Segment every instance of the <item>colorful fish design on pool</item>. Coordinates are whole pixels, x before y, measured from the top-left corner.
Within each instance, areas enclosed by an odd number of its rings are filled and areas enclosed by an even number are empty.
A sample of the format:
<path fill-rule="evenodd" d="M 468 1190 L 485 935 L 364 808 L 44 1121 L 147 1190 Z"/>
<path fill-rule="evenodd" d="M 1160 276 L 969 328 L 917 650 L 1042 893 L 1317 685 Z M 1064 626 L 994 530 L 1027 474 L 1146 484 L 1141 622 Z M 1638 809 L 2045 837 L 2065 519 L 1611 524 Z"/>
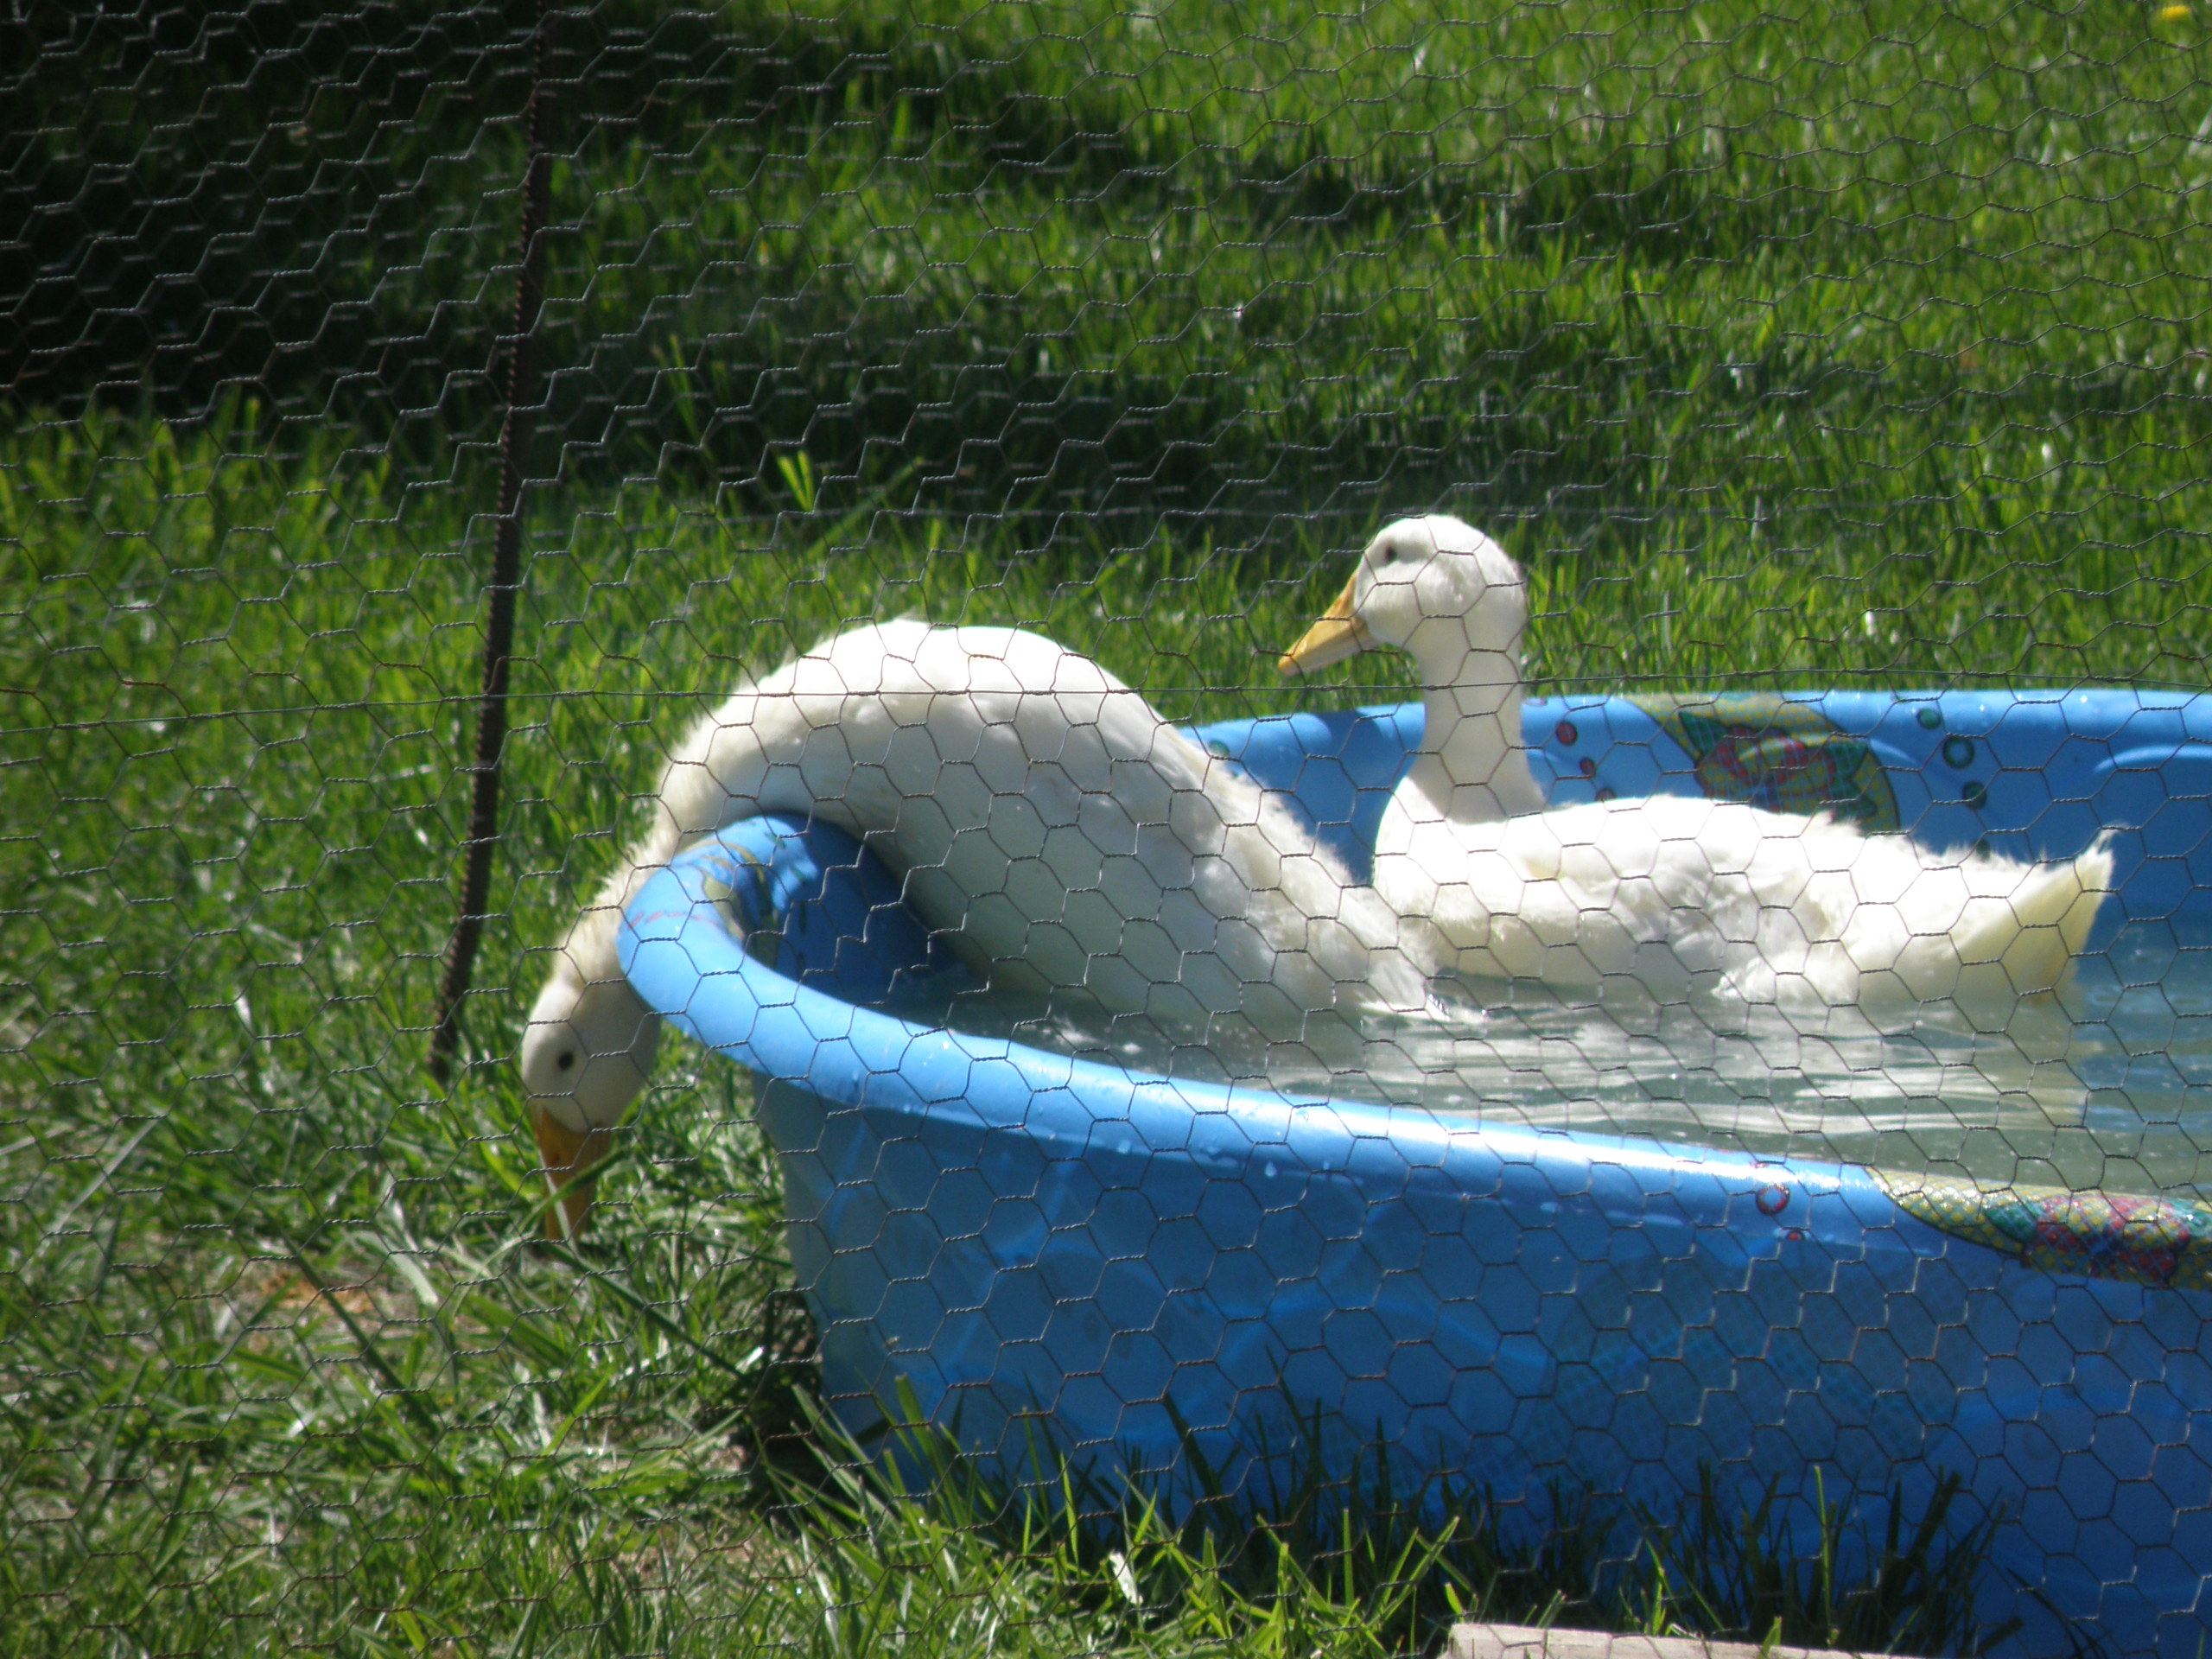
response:
<path fill-rule="evenodd" d="M 1987 1186 L 1961 1179 L 1875 1170 L 1869 1172 L 1899 1208 L 1941 1231 L 2015 1256 L 2024 1264 L 2042 1270 L 2196 1289 L 2212 1287 L 2212 1210 L 2195 1200 L 2035 1186 Z"/>
<path fill-rule="evenodd" d="M 1873 832 L 1900 828 L 1899 806 L 1886 772 L 1866 740 L 1841 731 L 1815 706 L 1769 693 L 1730 693 L 1707 696 L 1641 696 L 1630 700 L 1653 717 L 1691 756 L 1699 785 L 1708 797 L 1743 802 L 1775 811 L 1810 816 L 1825 812 Z"/>

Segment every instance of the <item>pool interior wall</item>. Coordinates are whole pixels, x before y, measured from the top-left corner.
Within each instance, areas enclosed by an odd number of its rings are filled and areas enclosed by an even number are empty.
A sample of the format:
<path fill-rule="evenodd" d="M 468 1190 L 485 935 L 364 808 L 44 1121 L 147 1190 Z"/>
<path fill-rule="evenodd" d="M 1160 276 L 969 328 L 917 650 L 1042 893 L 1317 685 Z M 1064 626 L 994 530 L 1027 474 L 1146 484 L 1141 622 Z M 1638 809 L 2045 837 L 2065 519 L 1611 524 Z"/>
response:
<path fill-rule="evenodd" d="M 827 1390 L 856 1427 L 907 1389 L 929 1418 L 1018 1477 L 1040 1438 L 1102 1478 L 1177 1465 L 1185 1427 L 1215 1466 L 1244 1473 L 1294 1413 L 1321 1407 L 1352 1444 L 1382 1433 L 1420 1471 L 1480 1481 L 1541 1523 L 1552 1491 L 1584 1491 L 1669 1513 L 1709 1468 L 1746 1505 L 1770 1483 L 1809 1497 L 1815 1476 L 1872 1515 L 1893 1490 L 1916 1515 L 1946 1472 L 1964 1480 L 1974 1511 L 2002 1513 L 1982 1613 L 2024 1620 L 2013 1651 L 2069 1651 L 2078 1630 L 2119 1653 L 2195 1654 L 2209 1630 L 2201 1590 L 2212 1567 L 2212 1215 L 2187 1198 L 1991 1190 L 1860 1168 L 1588 1135 L 1455 1123 L 1426 1112 L 1158 1077 L 891 1017 L 871 1007 L 931 959 L 893 878 L 838 830 L 758 818 L 694 849 L 648 887 L 629 913 L 625 968 L 651 1005 L 764 1079 L 760 1112 L 783 1159 L 794 1261 L 822 1328 Z M 1525 711 L 1535 765 L 1556 800 L 1702 787 L 1890 823 L 1935 842 L 2063 856 L 2116 826 L 2120 895 L 2103 929 L 2164 930 L 2182 949 L 2211 921 L 2212 699 L 2096 692 L 1667 700 L 1532 699 Z M 1205 728 L 1209 746 L 1298 799 L 1322 832 L 1357 857 L 1421 729 L 1418 707 Z"/>

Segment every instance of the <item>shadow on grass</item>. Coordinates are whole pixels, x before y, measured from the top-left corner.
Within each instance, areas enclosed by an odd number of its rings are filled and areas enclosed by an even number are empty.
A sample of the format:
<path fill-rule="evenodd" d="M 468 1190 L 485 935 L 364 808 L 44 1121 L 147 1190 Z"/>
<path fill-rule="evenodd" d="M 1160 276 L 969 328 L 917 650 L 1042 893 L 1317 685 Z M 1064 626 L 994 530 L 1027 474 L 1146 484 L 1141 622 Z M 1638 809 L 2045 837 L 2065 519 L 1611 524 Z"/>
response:
<path fill-rule="evenodd" d="M 1392 1655 L 1433 1651 L 1447 1625 L 1467 1619 L 1924 1656 L 1981 1655 L 2012 1637 L 2021 1621 L 1983 1622 L 1975 1611 L 2003 1515 L 1964 1517 L 1959 1478 L 1945 1475 L 1915 1519 L 1899 1486 L 1878 1506 L 1833 1502 L 1819 1481 L 1810 1503 L 1788 1502 L 1773 1484 L 1748 1508 L 1731 1504 L 1712 1466 L 1672 1515 L 1554 1484 L 1544 1504 L 1507 1502 L 1473 1478 L 1408 1475 L 1382 1436 L 1351 1443 L 1323 1410 L 1287 1414 L 1288 1445 L 1255 1435 L 1245 1479 L 1230 1482 L 1179 1416 L 1180 1463 L 1166 1471 L 1103 1474 L 1057 1446 L 1045 1418 L 1030 1419 L 1021 1472 L 961 1449 L 957 1430 L 928 1425 L 906 1387 L 865 1450 L 817 1419 L 822 1473 L 784 1488 L 788 1513 L 861 1529 L 882 1505 L 921 1510 L 937 1526 L 989 1539 L 1102 1613 L 1115 1613 L 1153 1638 L 1253 1640 L 1283 1651 L 1329 1651 L 1350 1636 L 1355 1647 Z"/>

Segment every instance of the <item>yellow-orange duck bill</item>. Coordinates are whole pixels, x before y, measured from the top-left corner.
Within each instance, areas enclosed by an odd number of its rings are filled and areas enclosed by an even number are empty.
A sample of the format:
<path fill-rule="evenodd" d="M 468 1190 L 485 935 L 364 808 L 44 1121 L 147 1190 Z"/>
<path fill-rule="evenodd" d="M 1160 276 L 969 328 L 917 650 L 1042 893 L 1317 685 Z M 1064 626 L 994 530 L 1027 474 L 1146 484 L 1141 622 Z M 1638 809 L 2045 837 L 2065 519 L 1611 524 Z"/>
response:
<path fill-rule="evenodd" d="M 1285 676 L 1307 674 L 1346 660 L 1376 646 L 1376 641 L 1353 609 L 1356 579 L 1349 582 L 1325 613 L 1279 659 L 1279 671 Z"/>
<path fill-rule="evenodd" d="M 613 1149 L 613 1132 L 601 1128 L 571 1130 L 543 1105 L 532 1106 L 533 1126 L 540 1151 L 543 1175 L 558 1200 L 548 1207 L 543 1218 L 544 1235 L 556 1242 L 581 1236 L 587 1224 L 596 1184 L 587 1173 Z"/>

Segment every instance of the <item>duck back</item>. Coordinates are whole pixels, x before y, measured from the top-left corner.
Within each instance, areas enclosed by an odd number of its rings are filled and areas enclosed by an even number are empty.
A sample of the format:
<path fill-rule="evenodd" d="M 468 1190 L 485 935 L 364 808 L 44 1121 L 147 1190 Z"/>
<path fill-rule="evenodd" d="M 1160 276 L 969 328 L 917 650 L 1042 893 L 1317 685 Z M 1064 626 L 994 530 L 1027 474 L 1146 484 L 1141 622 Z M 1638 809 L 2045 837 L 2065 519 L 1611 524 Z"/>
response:
<path fill-rule="evenodd" d="M 1236 1010 L 1270 1019 L 1371 995 L 1380 967 L 1384 995 L 1419 1003 L 1419 974 L 1386 961 L 1393 922 L 1372 894 L 1357 888 L 1289 810 L 1163 720 L 1145 698 L 1092 660 L 1026 631 L 897 621 L 840 633 L 729 700 L 697 724 L 668 763 L 652 844 L 658 857 L 735 818 L 764 810 L 810 813 L 856 834 L 905 879 L 907 900 L 978 972 L 1012 989 L 1083 986 L 1109 1007 L 1183 1020 Z"/>
<path fill-rule="evenodd" d="M 1698 994 L 1791 1004 L 2014 999 L 2058 988 L 2085 944 L 2111 874 L 2111 853 L 2101 842 L 2074 861 L 2046 865 L 1926 848 L 1901 834 L 1870 835 L 1834 819 L 1779 814 L 1738 803 L 1669 796 L 1576 805 L 1488 823 L 1452 821 L 1402 792 L 1386 815 L 1378 844 L 1376 888 L 1402 915 L 1424 918 L 1427 958 L 1468 976 L 1538 981 L 1565 990 L 1595 994 L 1614 979 L 1630 980 L 1665 1000 Z"/>

